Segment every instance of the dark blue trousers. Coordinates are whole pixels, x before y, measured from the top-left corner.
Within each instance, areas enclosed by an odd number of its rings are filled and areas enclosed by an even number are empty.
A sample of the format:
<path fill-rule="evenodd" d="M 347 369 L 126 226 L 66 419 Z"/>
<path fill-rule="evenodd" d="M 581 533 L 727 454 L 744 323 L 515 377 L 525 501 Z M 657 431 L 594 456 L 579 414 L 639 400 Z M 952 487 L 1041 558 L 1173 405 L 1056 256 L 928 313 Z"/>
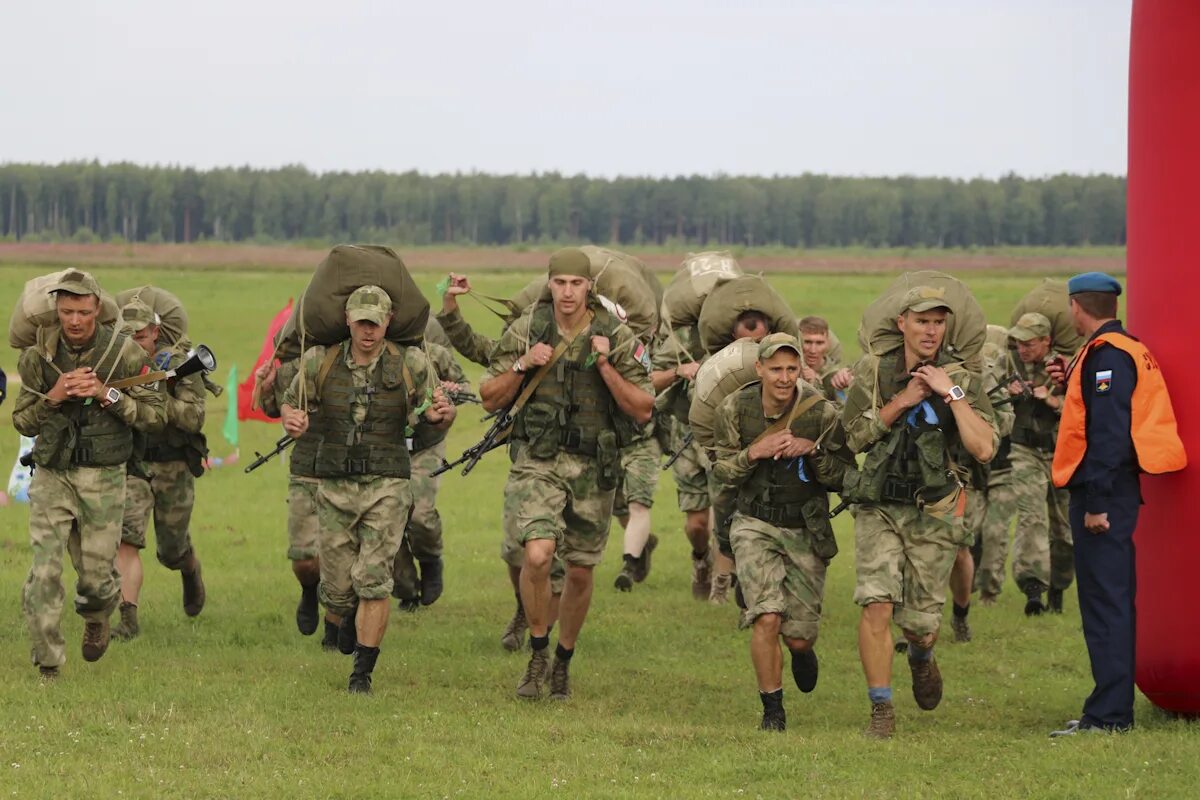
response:
<path fill-rule="evenodd" d="M 1096 535 L 1084 529 L 1085 497 L 1082 490 L 1071 490 L 1069 514 L 1072 531 L 1079 604 L 1095 687 L 1084 704 L 1081 724 L 1085 726 L 1126 728 L 1133 725 L 1135 658 L 1135 606 L 1136 580 L 1133 536 L 1140 504 L 1140 491 L 1137 475 L 1117 480 L 1108 516 L 1110 531 Z"/>

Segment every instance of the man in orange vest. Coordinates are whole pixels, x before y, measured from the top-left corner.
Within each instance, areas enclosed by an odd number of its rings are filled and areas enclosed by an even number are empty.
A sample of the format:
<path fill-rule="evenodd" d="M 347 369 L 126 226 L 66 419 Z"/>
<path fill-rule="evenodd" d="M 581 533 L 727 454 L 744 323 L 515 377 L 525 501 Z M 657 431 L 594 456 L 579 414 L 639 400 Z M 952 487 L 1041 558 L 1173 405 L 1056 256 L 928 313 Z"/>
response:
<path fill-rule="evenodd" d="M 1125 331 L 1116 316 L 1121 285 L 1109 275 L 1093 272 L 1074 276 L 1068 283 L 1073 327 L 1088 340 L 1068 369 L 1060 358 L 1048 368 L 1053 379 L 1067 386 L 1053 464 L 1053 483 L 1070 489 L 1069 516 L 1072 530 L 1080 609 L 1095 687 L 1085 702 L 1081 719 L 1069 721 L 1065 729 L 1051 732 L 1053 738 L 1081 733 L 1128 731 L 1133 725 L 1135 646 L 1135 554 L 1132 540 L 1141 500 L 1138 474 L 1169 472 L 1184 468 L 1186 459 L 1161 371 L 1149 351 Z"/>

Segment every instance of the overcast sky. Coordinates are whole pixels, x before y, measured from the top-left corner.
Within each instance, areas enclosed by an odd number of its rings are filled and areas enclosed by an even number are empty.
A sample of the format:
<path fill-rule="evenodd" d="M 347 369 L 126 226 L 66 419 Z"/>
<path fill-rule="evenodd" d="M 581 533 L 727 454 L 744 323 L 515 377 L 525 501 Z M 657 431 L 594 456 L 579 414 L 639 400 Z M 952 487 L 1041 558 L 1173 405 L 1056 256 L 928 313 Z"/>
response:
<path fill-rule="evenodd" d="M 22 2 L 4 2 L 0 73 L 0 162 L 88 159 L 211 166 L 304 164 L 315 170 L 462 171 L 666 175 L 699 173 L 997 176 L 1011 170 L 1021 174 L 1125 172 L 1129 0 L 799 0 L 720 2 L 653 0 L 450 2 L 211 0 L 186 5 L 165 0 Z"/>

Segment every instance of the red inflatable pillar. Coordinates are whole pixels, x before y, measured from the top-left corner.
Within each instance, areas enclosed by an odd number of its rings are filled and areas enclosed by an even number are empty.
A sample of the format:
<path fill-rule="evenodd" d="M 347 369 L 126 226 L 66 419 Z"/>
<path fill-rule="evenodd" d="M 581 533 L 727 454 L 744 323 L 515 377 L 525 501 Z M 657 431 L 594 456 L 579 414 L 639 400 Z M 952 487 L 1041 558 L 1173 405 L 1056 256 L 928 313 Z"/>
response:
<path fill-rule="evenodd" d="M 1200 2 L 1194 0 L 1134 0 L 1132 21 L 1129 94 L 1128 233 L 1128 328 L 1157 355 L 1166 378 L 1192 467 L 1174 475 L 1143 478 L 1144 502 L 1135 538 L 1137 550 L 1137 685 L 1154 704 L 1169 711 L 1200 715 L 1200 620 L 1192 593 L 1200 579 L 1200 517 L 1200 351 L 1194 325 L 1200 287 Z"/>

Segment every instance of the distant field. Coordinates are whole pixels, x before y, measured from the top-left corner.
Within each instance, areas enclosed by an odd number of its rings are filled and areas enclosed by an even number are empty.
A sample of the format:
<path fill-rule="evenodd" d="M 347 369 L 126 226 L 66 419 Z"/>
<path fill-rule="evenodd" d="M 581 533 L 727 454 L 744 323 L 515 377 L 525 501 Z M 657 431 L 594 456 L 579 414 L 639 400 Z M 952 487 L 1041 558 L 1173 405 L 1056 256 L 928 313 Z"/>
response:
<path fill-rule="evenodd" d="M 756 731 L 760 711 L 744 633 L 735 631 L 735 610 L 693 602 L 689 590 L 690 563 L 669 473 L 660 484 L 652 517 L 661 542 L 650 579 L 626 596 L 611 588 L 620 563 L 620 531 L 614 529 L 572 672 L 576 697 L 567 705 L 524 705 L 511 696 L 526 656 L 505 654 L 497 640 L 513 604 L 498 553 L 500 506 L 508 459 L 497 451 L 466 479 L 453 472 L 442 485 L 448 589 L 441 602 L 415 615 L 393 614 L 370 699 L 345 694 L 349 659 L 324 653 L 294 628 L 295 585 L 285 557 L 285 465 L 278 460 L 247 477 L 238 465 L 218 468 L 199 482 L 193 532 L 208 583 L 209 605 L 195 621 L 181 613 L 178 580 L 146 554 L 141 639 L 113 645 L 102 661 L 86 665 L 78 655 L 82 624 L 70 610 L 70 566 L 64 623 L 69 659 L 58 685 L 41 687 L 31 666 L 18 597 L 29 564 L 26 505 L 0 510 L 0 797 L 373 797 L 956 798 L 1194 797 L 1200 781 L 1200 729 L 1157 712 L 1139 695 L 1135 733 L 1052 743 L 1045 733 L 1077 713 L 1091 684 L 1074 594 L 1063 616 L 1028 620 L 1011 580 L 996 608 L 972 610 L 975 642 L 937 646 L 947 692 L 939 710 L 923 714 L 911 700 L 904 658 L 896 659 L 897 738 L 888 744 L 866 742 L 860 734 L 869 711 L 856 650 L 852 520 L 844 514 L 835 523 L 842 551 L 830 568 L 820 642 L 821 680 L 815 694 L 803 696 L 785 681 L 790 730 L 782 736 Z M 256 267 L 216 273 L 97 265 L 100 282 L 112 290 L 147 283 L 167 286 L 187 301 L 194 339 L 210 344 L 220 360 L 218 383 L 232 362 L 246 375 L 271 315 L 304 287 L 305 275 Z M 772 279 L 797 312 L 826 314 L 852 353 L 858 314 L 892 276 L 797 274 Z M 1036 279 L 1004 270 L 968 276 L 990 319 L 999 323 Z M 242 425 L 241 463 L 277 439 L 278 427 L 249 422 Z M 482 433 L 479 410 L 467 407 L 449 436 L 454 455 Z M 502 295 L 524 286 L 532 271 L 479 274 L 479 290 Z M 24 264 L 0 267 L 0 297 L 14 298 L 24 281 L 46 267 Z M 210 399 L 207 430 L 214 455 L 231 452 L 219 434 L 226 404 Z M 11 465 L 16 441 L 8 413 L 0 416 L 0 464 Z M 464 311 L 484 332 L 496 333 L 497 321 L 469 300 Z M 417 281 L 431 295 L 439 275 L 426 271 Z M 0 364 L 12 373 L 16 353 L 4 350 Z"/>
<path fill-rule="evenodd" d="M 1124 273 L 1125 255 L 1122 247 L 1045 248 L 1004 248 L 968 250 L 846 248 L 811 250 L 766 247 L 733 249 L 743 267 L 750 272 L 870 273 L 912 269 L 927 266 L 950 271 L 998 271 L 1045 274 L 1098 270 Z M 91 265 L 142 267 L 177 267 L 219 269 L 310 270 L 328 248 L 226 244 L 68 244 L 0 243 L 0 264 Z M 399 245 L 395 248 L 412 268 L 432 270 L 539 269 L 554 246 L 503 247 L 430 247 L 408 248 Z M 686 249 L 627 247 L 630 252 L 643 258 L 655 271 L 675 271 Z"/>

